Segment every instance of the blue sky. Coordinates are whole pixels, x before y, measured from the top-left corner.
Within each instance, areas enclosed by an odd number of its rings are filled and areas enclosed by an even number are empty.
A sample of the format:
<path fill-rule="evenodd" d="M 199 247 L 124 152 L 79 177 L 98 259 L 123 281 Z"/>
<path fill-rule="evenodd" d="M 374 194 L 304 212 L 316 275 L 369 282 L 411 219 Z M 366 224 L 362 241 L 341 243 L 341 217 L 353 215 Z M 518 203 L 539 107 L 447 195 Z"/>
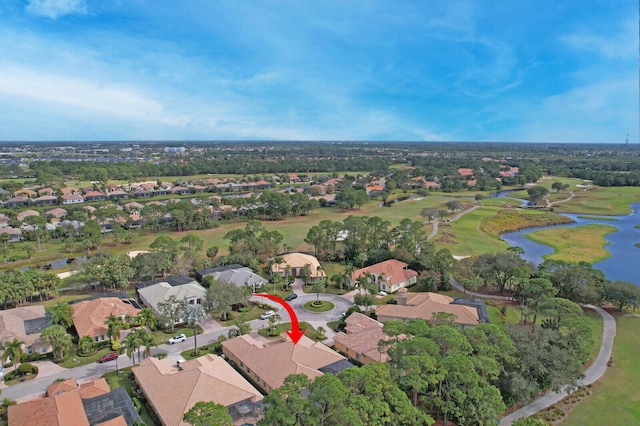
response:
<path fill-rule="evenodd" d="M 554 142 L 590 142 L 623 143 L 628 130 L 632 143 L 638 139 L 638 2 L 629 0 L 366 1 L 183 0 L 1 0 L 0 5 L 0 140 L 362 140 Z"/>

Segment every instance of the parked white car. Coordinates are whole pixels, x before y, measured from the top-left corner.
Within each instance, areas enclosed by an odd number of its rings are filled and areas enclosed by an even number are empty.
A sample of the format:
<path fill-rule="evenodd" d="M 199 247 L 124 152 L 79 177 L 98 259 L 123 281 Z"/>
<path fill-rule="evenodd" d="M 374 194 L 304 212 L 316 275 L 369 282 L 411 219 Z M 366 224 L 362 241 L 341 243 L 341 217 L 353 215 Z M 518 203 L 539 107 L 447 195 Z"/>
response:
<path fill-rule="evenodd" d="M 381 296 L 387 296 L 387 292 L 385 291 L 380 290 L 378 294 Z"/>
<path fill-rule="evenodd" d="M 269 311 L 266 311 L 260 315 L 260 319 L 266 319 L 274 315 L 275 315 L 275 311 L 271 310 L 267 310 Z"/>
<path fill-rule="evenodd" d="M 186 337 L 185 334 L 179 334 L 170 338 L 168 341 L 169 344 L 172 344 L 186 341 Z"/>

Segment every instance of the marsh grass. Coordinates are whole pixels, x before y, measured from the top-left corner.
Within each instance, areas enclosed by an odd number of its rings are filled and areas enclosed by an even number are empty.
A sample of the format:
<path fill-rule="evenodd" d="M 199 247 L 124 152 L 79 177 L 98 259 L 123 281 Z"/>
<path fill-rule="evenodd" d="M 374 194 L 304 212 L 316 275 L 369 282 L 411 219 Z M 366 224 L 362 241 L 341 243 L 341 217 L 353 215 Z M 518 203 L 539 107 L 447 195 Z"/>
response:
<path fill-rule="evenodd" d="M 533 232 L 525 235 L 526 237 L 535 242 L 549 246 L 554 249 L 554 253 L 542 256 L 546 259 L 559 260 L 571 263 L 577 263 L 583 261 L 592 264 L 610 257 L 610 253 L 604 248 L 608 243 L 604 237 L 613 232 L 617 231 L 617 228 L 607 225 L 594 224 L 590 225 L 567 228 L 557 228 Z"/>

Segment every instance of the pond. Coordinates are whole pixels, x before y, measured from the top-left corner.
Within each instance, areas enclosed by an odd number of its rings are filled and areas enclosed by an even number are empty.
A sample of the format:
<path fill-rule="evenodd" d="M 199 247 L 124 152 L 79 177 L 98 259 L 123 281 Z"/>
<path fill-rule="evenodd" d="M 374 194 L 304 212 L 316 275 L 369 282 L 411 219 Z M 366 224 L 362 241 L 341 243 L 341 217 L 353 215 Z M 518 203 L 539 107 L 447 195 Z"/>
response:
<path fill-rule="evenodd" d="M 543 262 L 543 255 L 555 252 L 551 247 L 535 242 L 525 237 L 526 234 L 536 231 L 558 227 L 573 227 L 591 224 L 604 224 L 618 228 L 618 231 L 607 235 L 606 239 L 609 243 L 605 248 L 612 256 L 593 265 L 604 273 L 608 279 L 629 281 L 640 285 L 640 249 L 634 245 L 640 241 L 640 229 L 634 227 L 640 223 L 640 202 L 630 204 L 631 214 L 624 216 L 614 216 L 592 215 L 562 213 L 563 215 L 573 219 L 576 223 L 524 229 L 520 231 L 502 234 L 501 238 L 511 246 L 519 246 L 526 252 L 522 255 L 524 259 L 537 265 Z M 498 197 L 505 197 L 510 191 L 499 191 L 504 194 L 496 193 Z M 608 218 L 613 220 L 598 220 L 598 218 Z"/>

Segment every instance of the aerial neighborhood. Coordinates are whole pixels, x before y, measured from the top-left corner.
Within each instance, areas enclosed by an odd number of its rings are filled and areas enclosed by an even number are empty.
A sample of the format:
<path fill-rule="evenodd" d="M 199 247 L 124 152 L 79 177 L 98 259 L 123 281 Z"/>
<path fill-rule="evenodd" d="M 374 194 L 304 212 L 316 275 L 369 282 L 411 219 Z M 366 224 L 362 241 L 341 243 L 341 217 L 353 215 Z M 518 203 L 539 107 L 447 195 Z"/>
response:
<path fill-rule="evenodd" d="M 597 157 L 603 165 L 615 162 L 615 154 L 587 146 L 583 156 L 554 167 L 562 148 L 523 147 L 508 153 L 490 144 L 414 146 L 309 143 L 305 149 L 293 144 L 184 144 L 104 143 L 90 148 L 61 143 L 48 146 L 7 145 L 0 160 L 0 350 L 2 365 L 0 424 L 19 425 L 313 425 L 317 424 L 458 425 L 550 424 L 554 408 L 531 416 L 518 409 L 548 392 L 580 390 L 598 378 L 589 370 L 612 360 L 601 325 L 614 315 L 640 303 L 640 293 L 632 274 L 611 280 L 609 270 L 596 268 L 612 222 L 638 232 L 637 221 L 623 219 L 637 206 L 636 172 L 625 173 L 625 187 L 611 188 L 604 175 L 578 176 L 582 159 Z M 559 249 L 535 261 L 525 255 L 530 246 L 512 244 L 505 234 L 531 228 L 536 241 Z M 604 210 L 602 199 L 620 199 Z M 578 401 L 589 395 L 576 391 Z"/>

